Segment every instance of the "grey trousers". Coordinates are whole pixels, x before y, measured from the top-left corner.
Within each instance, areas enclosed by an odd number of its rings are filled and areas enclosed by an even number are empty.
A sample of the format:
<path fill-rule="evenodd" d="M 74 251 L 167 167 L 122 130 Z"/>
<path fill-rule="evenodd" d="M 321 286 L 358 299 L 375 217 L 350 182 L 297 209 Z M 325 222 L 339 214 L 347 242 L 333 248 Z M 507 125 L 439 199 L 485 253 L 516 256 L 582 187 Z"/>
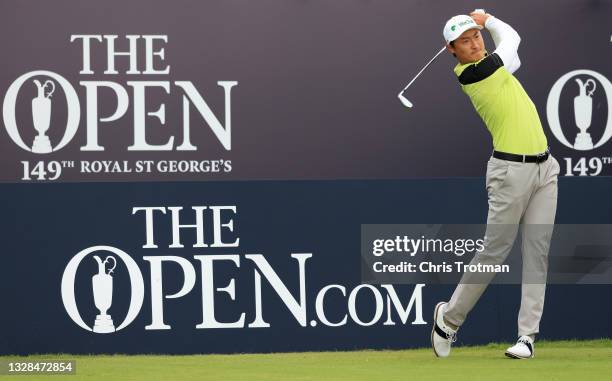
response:
<path fill-rule="evenodd" d="M 543 310 L 548 262 L 548 254 L 557 206 L 557 179 L 560 169 L 559 163 L 551 156 L 543 163 L 524 163 L 507 161 L 491 157 L 487 164 L 486 185 L 489 206 L 483 251 L 475 255 L 470 264 L 503 264 L 513 246 L 520 224 L 522 233 L 522 272 L 521 305 L 518 317 L 518 335 L 536 335 L 539 331 L 539 325 Z M 449 302 L 444 315 L 445 320 L 460 327 L 496 273 L 485 275 L 479 273 L 477 282 L 469 280 L 471 275 L 466 273 L 462 277 Z"/>

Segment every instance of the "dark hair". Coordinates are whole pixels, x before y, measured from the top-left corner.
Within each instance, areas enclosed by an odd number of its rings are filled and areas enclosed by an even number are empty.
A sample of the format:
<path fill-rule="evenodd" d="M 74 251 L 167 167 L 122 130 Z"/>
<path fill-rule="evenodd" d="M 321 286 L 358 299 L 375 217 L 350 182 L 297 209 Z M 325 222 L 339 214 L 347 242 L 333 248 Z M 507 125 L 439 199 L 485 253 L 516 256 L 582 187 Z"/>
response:
<path fill-rule="evenodd" d="M 449 43 L 454 49 L 454 41 L 450 41 Z M 455 58 L 456 56 L 456 54 L 454 53 L 452 53 Z"/>

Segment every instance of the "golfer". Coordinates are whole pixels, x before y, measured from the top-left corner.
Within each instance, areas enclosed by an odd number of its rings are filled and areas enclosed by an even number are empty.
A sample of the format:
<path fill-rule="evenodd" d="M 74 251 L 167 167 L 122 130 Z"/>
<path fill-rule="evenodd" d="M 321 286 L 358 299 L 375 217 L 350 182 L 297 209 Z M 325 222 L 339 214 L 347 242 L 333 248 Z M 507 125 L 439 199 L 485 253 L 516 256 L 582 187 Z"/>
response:
<path fill-rule="evenodd" d="M 547 141 L 535 105 L 513 74 L 521 65 L 517 51 L 521 39 L 513 28 L 491 14 L 473 12 L 469 15 L 457 15 L 448 20 L 443 30 L 447 49 L 459 60 L 454 70 L 462 90 L 469 98 L 492 136 L 493 153 L 487 164 L 486 185 L 489 206 L 483 251 L 475 255 L 470 264 L 502 264 L 513 246 L 520 224 L 522 237 L 522 273 L 521 304 L 518 316 L 518 342 L 504 352 L 508 357 L 525 359 L 534 357 L 534 340 L 539 331 L 545 296 L 548 252 L 555 218 L 557 199 L 557 178 L 560 169 L 559 164 L 549 153 Z M 449 302 L 439 302 L 435 309 L 431 338 L 434 351 L 439 358 L 448 356 L 459 329 L 495 274 L 464 273 Z M 486 51 L 481 31 L 484 27 L 489 31 L 497 47 L 492 54 Z"/>

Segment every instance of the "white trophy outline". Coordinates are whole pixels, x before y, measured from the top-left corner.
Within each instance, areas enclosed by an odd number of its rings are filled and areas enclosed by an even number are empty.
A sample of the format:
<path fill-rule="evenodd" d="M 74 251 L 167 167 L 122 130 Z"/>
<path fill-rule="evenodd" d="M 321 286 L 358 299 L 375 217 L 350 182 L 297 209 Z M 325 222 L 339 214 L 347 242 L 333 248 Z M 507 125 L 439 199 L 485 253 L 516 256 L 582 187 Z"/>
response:
<path fill-rule="evenodd" d="M 36 97 L 32 99 L 32 115 L 34 127 L 38 134 L 34 139 L 32 147 L 32 152 L 37 153 L 50 153 L 52 149 L 49 138 L 45 135 L 50 126 L 51 114 L 51 101 L 50 99 L 55 90 L 55 83 L 51 80 L 47 80 L 42 84 L 37 80 L 32 80 L 37 87 L 38 92 Z M 50 91 L 45 94 L 45 89 L 50 85 Z"/>
<path fill-rule="evenodd" d="M 98 265 L 98 273 L 92 277 L 92 281 L 94 301 L 96 308 L 101 312 L 96 317 L 93 329 L 93 332 L 100 333 L 110 333 L 115 331 L 115 329 L 111 316 L 106 313 L 112 304 L 113 284 L 113 279 L 111 275 L 117 264 L 116 259 L 112 256 L 108 256 L 102 261 L 99 256 L 94 255 L 93 257 L 96 261 Z M 106 270 L 106 264 L 112 259 L 113 264 L 110 269 Z"/>
<path fill-rule="evenodd" d="M 592 99 L 593 93 L 597 87 L 595 81 L 591 78 L 589 78 L 584 82 L 578 78 L 575 79 L 579 86 L 579 95 L 574 98 L 574 113 L 576 125 L 580 131 L 575 138 L 574 149 L 585 150 L 593 149 L 593 143 L 590 135 L 587 131 L 591 124 L 592 118 Z M 587 91 L 587 85 L 592 84 L 593 88 L 589 91 Z"/>
<path fill-rule="evenodd" d="M 612 107 L 612 84 L 607 77 L 596 71 L 585 69 L 578 69 L 567 72 L 563 75 L 554 83 L 549 92 L 546 103 L 546 114 L 550 130 L 558 141 L 566 147 L 580 151 L 587 151 L 599 148 L 608 142 L 612 137 L 612 112 L 608 112 L 607 118 L 603 134 L 600 139 L 589 148 L 581 148 L 580 144 L 576 145 L 565 136 L 561 125 L 560 110 L 560 98 L 565 86 L 570 80 L 583 75 L 588 76 L 584 83 L 591 79 L 596 83 L 598 89 L 603 89 L 608 108 Z M 590 106 L 585 99 L 585 105 L 578 106 L 579 101 L 574 103 L 575 107 L 574 112 L 581 112 L 583 108 Z M 579 116 L 576 121 L 587 118 L 583 116 Z M 583 94 L 588 98 L 588 94 Z M 576 98 L 580 98 L 580 93 Z M 591 111 L 595 110 L 589 109 Z"/>

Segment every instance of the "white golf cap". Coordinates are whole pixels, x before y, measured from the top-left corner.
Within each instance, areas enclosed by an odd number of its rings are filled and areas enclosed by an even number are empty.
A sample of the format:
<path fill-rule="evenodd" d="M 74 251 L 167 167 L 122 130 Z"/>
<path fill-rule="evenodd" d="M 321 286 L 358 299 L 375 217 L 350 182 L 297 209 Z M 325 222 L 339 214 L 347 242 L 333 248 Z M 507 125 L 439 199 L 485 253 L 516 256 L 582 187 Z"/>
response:
<path fill-rule="evenodd" d="M 443 35 L 446 42 L 448 43 L 458 38 L 461 34 L 467 30 L 472 29 L 483 29 L 483 27 L 477 24 L 470 16 L 464 15 L 456 15 L 451 18 L 447 21 L 445 26 L 443 30 Z"/>

